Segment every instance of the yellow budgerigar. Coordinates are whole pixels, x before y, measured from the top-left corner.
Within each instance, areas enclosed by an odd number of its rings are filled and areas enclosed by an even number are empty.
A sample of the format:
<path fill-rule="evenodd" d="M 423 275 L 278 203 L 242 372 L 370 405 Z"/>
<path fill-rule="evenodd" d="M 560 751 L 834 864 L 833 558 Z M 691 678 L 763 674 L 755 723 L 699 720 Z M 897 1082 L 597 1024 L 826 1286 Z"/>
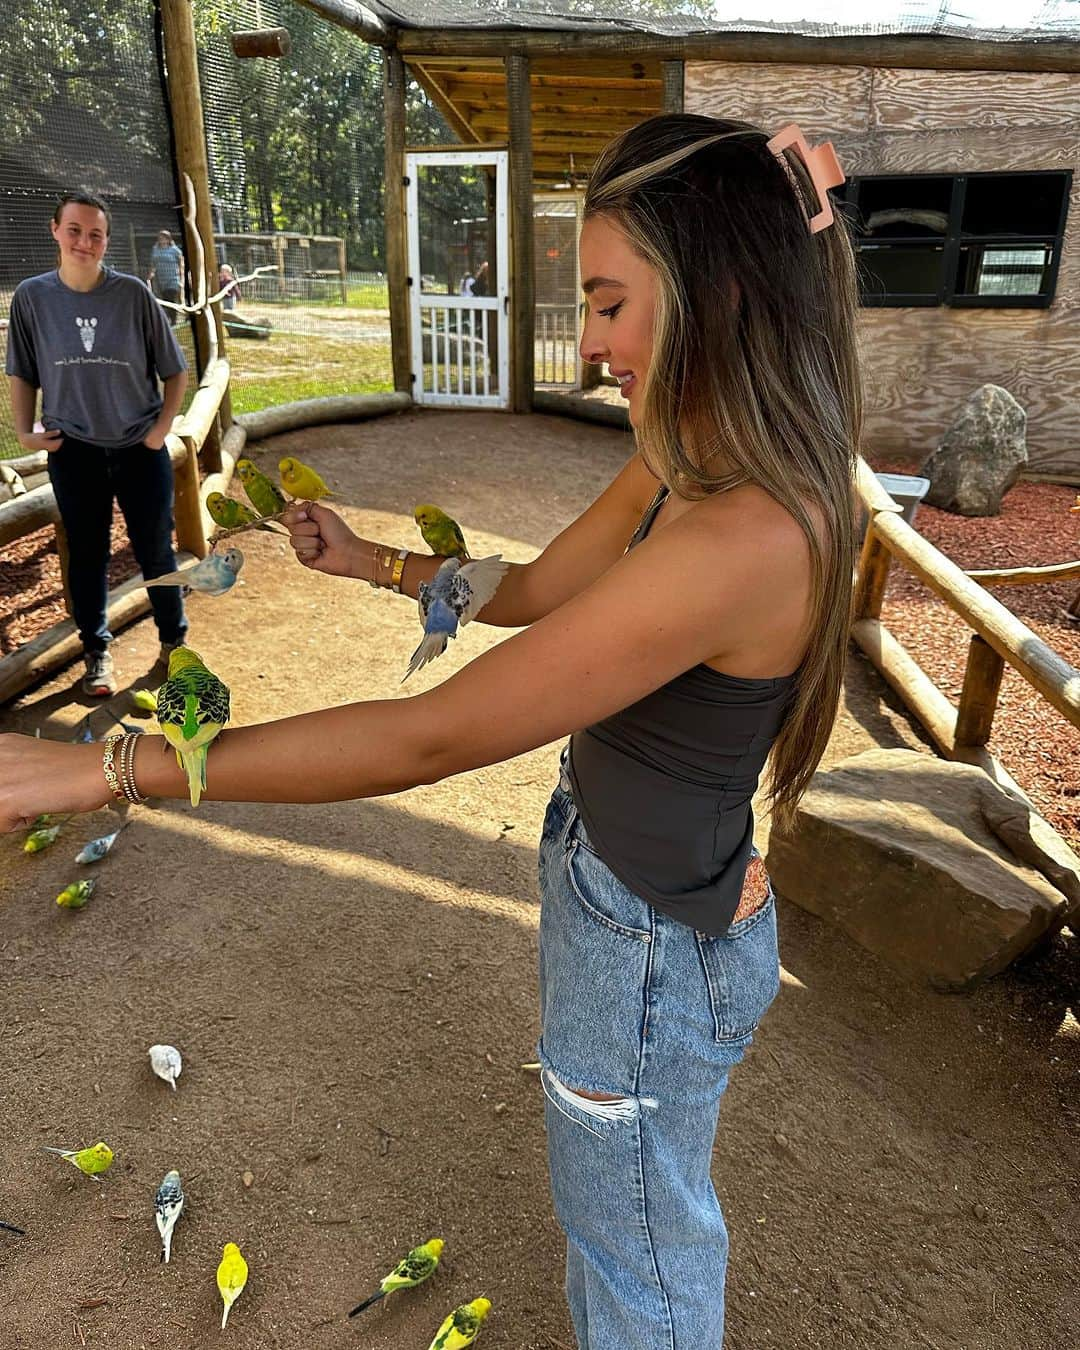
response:
<path fill-rule="evenodd" d="M 71 883 L 56 896 L 56 902 L 58 906 L 70 909 L 79 909 L 86 905 L 97 885 L 97 879 L 92 878 Z"/>
<path fill-rule="evenodd" d="M 210 492 L 206 499 L 207 510 L 216 525 L 223 529 L 233 529 L 245 525 L 255 525 L 257 529 L 267 532 L 275 533 L 273 525 L 266 523 L 257 523 L 259 518 L 252 509 L 240 501 L 227 497 L 220 492 Z"/>
<path fill-rule="evenodd" d="M 248 498 L 260 516 L 271 516 L 284 510 L 287 504 L 279 489 L 250 459 L 242 458 L 236 462 L 236 469 Z"/>
<path fill-rule="evenodd" d="M 454 1309 L 444 1320 L 427 1350 L 461 1350 L 473 1344 L 492 1305 L 487 1298 L 479 1297 Z"/>
<path fill-rule="evenodd" d="M 282 486 L 294 498 L 316 501 L 324 497 L 334 496 L 322 478 L 315 470 L 294 457 L 285 457 L 280 460 L 279 464 Z"/>
<path fill-rule="evenodd" d="M 230 713 L 229 689 L 204 664 L 200 656 L 188 647 L 173 648 L 169 658 L 169 676 L 157 692 L 157 719 L 164 735 L 176 752 L 178 761 L 187 774 L 191 804 L 197 807 L 206 784 L 207 748 L 228 721 Z"/>
<path fill-rule="evenodd" d="M 414 518 L 426 543 L 433 553 L 438 556 L 459 558 L 463 562 L 469 561 L 470 556 L 461 529 L 457 522 L 434 504 L 419 504 L 414 509 Z"/>
<path fill-rule="evenodd" d="M 100 1175 L 107 1171 L 113 1162 L 114 1154 L 106 1143 L 100 1141 L 95 1145 L 77 1150 L 45 1147 L 45 1151 L 59 1155 L 92 1179 L 100 1181 Z"/>
<path fill-rule="evenodd" d="M 225 1328 L 230 1309 L 245 1287 L 248 1275 L 248 1266 L 238 1247 L 235 1243 L 230 1242 L 225 1244 L 221 1261 L 216 1274 L 218 1288 L 224 1304 L 221 1327 Z"/>
<path fill-rule="evenodd" d="M 135 707 L 143 711 L 154 713 L 157 708 L 157 700 L 156 695 L 153 691 L 146 689 L 135 689 L 130 692 L 131 700 Z"/>
<path fill-rule="evenodd" d="M 54 843 L 60 832 L 61 825 L 52 825 L 34 829 L 25 839 L 23 847 L 24 852 L 31 853 L 42 851 Z"/>
<path fill-rule="evenodd" d="M 378 1290 L 350 1311 L 349 1316 L 353 1316 L 397 1290 L 415 1287 L 430 1277 L 437 1268 L 444 1245 L 442 1238 L 433 1238 L 410 1251 L 382 1280 Z"/>

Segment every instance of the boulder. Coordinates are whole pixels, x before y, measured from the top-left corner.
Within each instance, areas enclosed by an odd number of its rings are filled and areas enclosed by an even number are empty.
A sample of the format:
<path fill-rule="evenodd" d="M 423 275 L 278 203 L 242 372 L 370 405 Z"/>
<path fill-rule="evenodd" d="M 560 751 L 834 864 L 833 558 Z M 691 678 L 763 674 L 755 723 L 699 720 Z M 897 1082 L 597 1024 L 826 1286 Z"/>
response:
<path fill-rule="evenodd" d="M 922 467 L 922 472 L 932 483 L 925 500 L 928 504 L 965 516 L 992 516 L 1000 513 L 1002 497 L 1015 483 L 1028 459 L 1026 445 L 1026 412 L 1009 392 L 998 386 L 987 383 L 973 393 L 946 432 L 938 449 L 931 454 Z"/>
<path fill-rule="evenodd" d="M 982 769 L 909 750 L 875 750 L 855 756 L 816 776 L 801 802 L 792 832 L 773 830 L 766 862 L 776 893 L 842 928 L 849 936 L 902 971 L 921 978 L 940 990 L 967 990 L 994 975 L 1061 926 L 1071 910 L 1080 915 L 1080 860 L 1023 800 L 999 786 Z"/>

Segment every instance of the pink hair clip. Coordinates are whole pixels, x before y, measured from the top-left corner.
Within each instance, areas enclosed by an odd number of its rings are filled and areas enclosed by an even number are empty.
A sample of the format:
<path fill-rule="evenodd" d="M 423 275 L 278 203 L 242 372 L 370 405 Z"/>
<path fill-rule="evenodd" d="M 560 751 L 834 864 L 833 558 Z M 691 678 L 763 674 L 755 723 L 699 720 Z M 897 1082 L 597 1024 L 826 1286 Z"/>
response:
<path fill-rule="evenodd" d="M 774 154 L 798 191 L 798 185 L 782 151 L 792 147 L 803 162 L 812 180 L 818 198 L 820 209 L 816 215 L 807 218 L 810 232 L 815 233 L 833 224 L 834 216 L 827 190 L 843 185 L 846 178 L 830 141 L 811 148 L 797 124 L 793 123 L 783 128 L 767 142 L 767 149 Z"/>

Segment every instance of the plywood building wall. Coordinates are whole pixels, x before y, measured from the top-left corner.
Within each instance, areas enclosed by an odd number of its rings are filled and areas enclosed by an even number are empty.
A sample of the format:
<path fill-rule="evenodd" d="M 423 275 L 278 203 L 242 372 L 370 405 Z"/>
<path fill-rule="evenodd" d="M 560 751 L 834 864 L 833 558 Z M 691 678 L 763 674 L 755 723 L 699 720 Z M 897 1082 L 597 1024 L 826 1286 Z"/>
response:
<path fill-rule="evenodd" d="M 685 111 L 742 118 L 771 131 L 796 120 L 812 142 L 831 139 L 848 175 L 1080 169 L 1080 75 L 725 63 L 686 63 Z M 1074 179 L 1055 299 L 1049 309 L 865 308 L 859 313 L 867 397 L 866 452 L 923 457 L 931 452 L 963 401 L 978 386 L 989 381 L 1010 390 L 1028 412 L 1028 445 L 1031 472 L 1080 482 L 1080 172 Z"/>

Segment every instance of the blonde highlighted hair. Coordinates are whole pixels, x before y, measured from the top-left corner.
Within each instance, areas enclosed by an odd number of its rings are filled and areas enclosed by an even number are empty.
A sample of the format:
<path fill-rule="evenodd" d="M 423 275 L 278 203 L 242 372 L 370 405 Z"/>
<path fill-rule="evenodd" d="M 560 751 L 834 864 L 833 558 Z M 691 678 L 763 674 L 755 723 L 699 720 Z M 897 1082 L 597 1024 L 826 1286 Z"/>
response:
<path fill-rule="evenodd" d="M 855 329 L 857 294 L 853 254 L 844 221 L 811 235 L 807 218 L 819 210 L 813 185 L 799 157 L 788 151 L 783 164 L 767 147 L 768 134 L 747 123 L 679 113 L 649 119 L 617 137 L 600 156 L 587 187 L 584 216 L 603 216 L 616 224 L 656 273 L 658 284 L 652 359 L 643 386 L 635 431 L 639 450 L 652 472 L 682 497 L 694 499 L 752 481 L 770 494 L 802 526 L 812 558 L 811 638 L 796 678 L 791 705 L 771 755 L 768 789 L 777 824 L 788 826 L 826 746 L 839 703 L 849 631 L 855 549 L 853 474 L 861 435 L 862 399 Z"/>

